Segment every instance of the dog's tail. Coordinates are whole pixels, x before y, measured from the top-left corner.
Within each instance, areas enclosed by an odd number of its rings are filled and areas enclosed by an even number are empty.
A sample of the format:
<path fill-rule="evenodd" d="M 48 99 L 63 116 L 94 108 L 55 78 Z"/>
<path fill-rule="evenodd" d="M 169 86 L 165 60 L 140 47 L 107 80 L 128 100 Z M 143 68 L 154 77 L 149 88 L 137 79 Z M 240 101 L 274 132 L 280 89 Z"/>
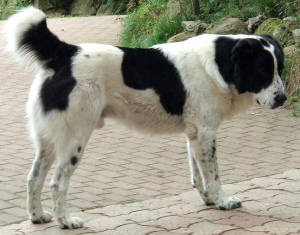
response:
<path fill-rule="evenodd" d="M 7 40 L 7 50 L 11 52 L 21 64 L 34 69 L 52 69 L 57 70 L 63 66 L 64 61 L 69 61 L 70 59 L 78 50 L 76 46 L 68 44 L 59 40 L 57 36 L 50 32 L 47 26 L 46 19 L 46 15 L 41 11 L 33 7 L 27 7 L 10 17 L 6 23 L 4 30 Z"/>

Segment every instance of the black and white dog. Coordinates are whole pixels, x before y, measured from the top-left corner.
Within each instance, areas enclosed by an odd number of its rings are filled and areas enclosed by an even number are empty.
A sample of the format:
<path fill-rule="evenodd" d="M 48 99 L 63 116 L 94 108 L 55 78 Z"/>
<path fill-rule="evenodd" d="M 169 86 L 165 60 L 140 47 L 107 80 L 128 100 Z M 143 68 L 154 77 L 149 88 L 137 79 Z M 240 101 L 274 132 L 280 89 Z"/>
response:
<path fill-rule="evenodd" d="M 47 173 L 55 158 L 59 161 L 51 183 L 55 217 L 60 227 L 69 229 L 81 227 L 83 223 L 80 218 L 70 217 L 66 209 L 66 199 L 69 180 L 82 158 L 84 150 L 93 130 L 102 127 L 105 118 L 114 118 L 140 131 L 157 134 L 186 133 L 192 184 L 198 191 L 207 205 L 214 205 L 220 209 L 233 209 L 241 206 L 241 202 L 238 198 L 225 196 L 220 184 L 216 152 L 216 132 L 222 121 L 228 119 L 252 106 L 256 102 L 269 109 L 274 109 L 282 105 L 287 99 L 281 77 L 283 68 L 284 55 L 280 44 L 269 36 L 230 35 L 201 35 L 183 42 L 158 45 L 148 49 L 133 49 L 97 44 L 71 45 L 61 41 L 47 29 L 45 13 L 31 7 L 25 9 L 14 15 L 8 20 L 5 29 L 8 42 L 8 48 L 21 63 L 36 69 L 37 75 L 31 87 L 27 108 L 30 132 L 36 151 L 35 159 L 28 180 L 28 212 L 33 223 L 45 223 L 51 220 L 52 216 L 49 212 L 43 211 L 41 204 L 41 190 Z"/>

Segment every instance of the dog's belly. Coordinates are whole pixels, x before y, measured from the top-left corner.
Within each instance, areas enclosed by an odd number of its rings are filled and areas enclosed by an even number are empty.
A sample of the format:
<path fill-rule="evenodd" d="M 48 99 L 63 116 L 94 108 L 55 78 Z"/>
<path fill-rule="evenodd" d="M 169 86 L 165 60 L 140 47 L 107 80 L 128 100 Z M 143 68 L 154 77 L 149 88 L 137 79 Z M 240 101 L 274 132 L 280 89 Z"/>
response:
<path fill-rule="evenodd" d="M 167 113 L 161 104 L 159 96 L 151 89 L 143 90 L 144 91 L 131 89 L 131 88 L 124 87 L 118 90 L 114 90 L 111 94 L 107 96 L 107 105 L 103 112 L 103 117 L 109 117 L 117 120 L 129 127 L 148 133 L 155 134 L 165 134 L 178 133 L 184 131 L 184 125 L 182 116 L 178 115 L 174 115 Z"/>

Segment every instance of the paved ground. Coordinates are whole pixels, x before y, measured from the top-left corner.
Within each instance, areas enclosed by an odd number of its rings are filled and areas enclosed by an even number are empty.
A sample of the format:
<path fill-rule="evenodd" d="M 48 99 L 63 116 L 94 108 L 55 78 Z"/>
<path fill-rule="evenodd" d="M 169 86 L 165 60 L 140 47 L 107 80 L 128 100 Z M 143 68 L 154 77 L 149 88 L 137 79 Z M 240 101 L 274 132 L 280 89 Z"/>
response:
<path fill-rule="evenodd" d="M 221 180 L 229 194 L 237 194 L 245 202 L 242 209 L 229 212 L 219 211 L 204 206 L 190 184 L 184 136 L 166 136 L 154 137 L 144 136 L 111 122 L 107 123 L 104 129 L 95 131 L 86 150 L 84 158 L 71 180 L 68 199 L 69 211 L 75 214 L 79 214 L 88 221 L 83 229 L 70 232 L 58 230 L 54 223 L 43 225 L 31 225 L 27 219 L 26 208 L 26 177 L 31 165 L 34 153 L 27 134 L 25 115 L 25 105 L 33 74 L 19 67 L 4 54 L 0 54 L 1 89 L 0 94 L 0 217 L 1 234 L 80 234 L 89 233 L 114 234 L 154 234 L 159 235 L 180 234 L 260 234 L 267 232 L 274 234 L 287 234 L 300 232 L 300 200 L 299 194 L 300 164 L 300 119 L 289 117 L 286 110 L 268 111 L 256 107 L 231 121 L 223 124 L 218 135 L 218 152 Z M 64 40 L 73 43 L 96 42 L 117 45 L 120 32 L 120 20 L 113 16 L 97 18 L 93 17 L 88 18 L 54 19 L 49 20 L 49 27 Z M 52 204 L 48 186 L 53 170 L 47 178 L 43 196 L 43 205 L 46 210 L 51 211 Z M 0 36 L 0 50 L 4 50 L 4 39 Z M 0 22 L 0 31 L 4 23 Z"/>

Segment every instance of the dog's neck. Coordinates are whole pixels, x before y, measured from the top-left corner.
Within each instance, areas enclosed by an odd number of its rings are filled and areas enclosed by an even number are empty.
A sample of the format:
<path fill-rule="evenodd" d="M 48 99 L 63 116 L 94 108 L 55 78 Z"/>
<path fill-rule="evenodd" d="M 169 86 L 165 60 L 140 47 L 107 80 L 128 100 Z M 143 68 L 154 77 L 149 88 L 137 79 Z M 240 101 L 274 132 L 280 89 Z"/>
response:
<path fill-rule="evenodd" d="M 250 108 L 250 107 L 254 105 L 255 101 L 253 97 L 253 94 L 248 92 L 241 94 L 239 94 L 233 85 L 230 85 L 228 89 L 227 97 L 225 106 L 223 107 L 226 107 L 223 112 L 223 119 L 231 119 L 238 114 L 243 112 Z"/>

